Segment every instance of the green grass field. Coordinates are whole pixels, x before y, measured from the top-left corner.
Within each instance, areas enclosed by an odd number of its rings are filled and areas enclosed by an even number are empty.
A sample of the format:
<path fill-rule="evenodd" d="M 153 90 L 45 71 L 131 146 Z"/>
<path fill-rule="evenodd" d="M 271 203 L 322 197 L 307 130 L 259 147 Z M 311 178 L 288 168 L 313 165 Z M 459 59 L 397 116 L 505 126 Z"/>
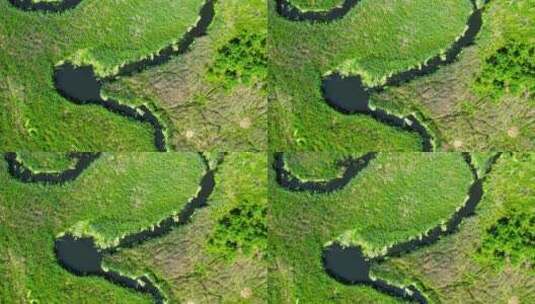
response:
<path fill-rule="evenodd" d="M 376 159 L 344 188 L 334 193 L 322 195 L 288 191 L 282 188 L 270 176 L 270 197 L 271 207 L 269 245 L 270 258 L 269 299 L 274 303 L 407 303 L 400 299 L 386 295 L 364 285 L 346 286 L 334 280 L 324 271 L 321 260 L 322 249 L 330 242 L 337 240 L 345 244 L 361 245 L 366 254 L 372 256 L 380 252 L 385 246 L 416 236 L 447 219 L 463 204 L 472 178 L 469 168 L 459 153 L 379 153 Z M 528 303 L 532 300 L 533 280 L 529 278 L 533 270 L 533 252 L 529 244 L 534 222 L 527 223 L 514 234 L 519 241 L 493 237 L 487 233 L 498 219 L 511 213 L 506 210 L 522 210 L 523 214 L 532 214 L 533 209 L 531 185 L 535 177 L 532 171 L 533 159 L 531 154 L 505 154 L 498 162 L 483 186 L 486 192 L 475 217 L 471 217 L 461 225 L 460 231 L 430 246 L 401 257 L 389 259 L 384 263 L 372 264 L 372 275 L 400 284 L 417 284 L 433 303 L 477 303 L 497 300 L 497 303 Z M 479 250 L 483 238 L 487 248 L 518 249 L 523 253 L 516 256 L 517 263 L 512 266 L 508 257 L 488 249 Z M 477 170 L 483 173 L 489 153 L 472 155 Z M 327 162 L 332 161 L 332 157 L 322 157 Z M 496 256 L 501 257 L 501 263 L 496 263 Z M 289 163 L 289 170 L 297 166 Z M 518 244 L 524 244 L 524 249 L 518 248 Z M 309 158 L 302 158 L 305 165 Z M 319 162 L 318 166 L 323 167 L 325 163 Z M 505 282 L 512 278 L 511 285 Z M 518 302 L 507 302 L 512 298 Z M 491 258 L 488 252 L 494 252 Z"/>
<path fill-rule="evenodd" d="M 112 245 L 118 237 L 144 229 L 177 212 L 197 193 L 200 179 L 205 170 L 202 160 L 197 153 L 131 153 L 113 154 L 105 153 L 89 167 L 74 181 L 61 185 L 23 184 L 8 174 L 6 164 L 2 161 L 0 168 L 0 257 L 0 303 L 98 303 L 102 302 L 123 303 L 151 303 L 150 298 L 131 290 L 119 287 L 97 277 L 78 277 L 64 270 L 57 262 L 53 248 L 54 239 L 63 232 L 94 236 L 101 247 Z M 203 283 L 210 281 L 214 275 L 223 278 L 230 274 L 235 276 L 223 293 L 231 301 L 239 299 L 247 303 L 257 303 L 265 297 L 265 264 L 263 256 L 266 244 L 265 228 L 258 233 L 257 226 L 265 223 L 267 178 L 265 154 L 231 153 L 218 172 L 216 190 L 209 202 L 210 206 L 193 217 L 193 223 L 132 251 L 147 255 L 147 261 L 140 261 L 125 273 L 144 271 L 152 275 L 162 271 L 149 256 L 157 261 L 173 264 L 175 259 L 158 260 L 163 256 L 155 254 L 164 250 L 180 254 L 183 250 L 199 260 L 190 266 L 189 271 L 207 269 Z M 244 214 L 234 217 L 237 223 L 247 223 L 234 230 L 239 234 L 220 234 L 217 223 L 234 209 L 239 207 L 248 210 L 261 210 L 253 219 Z M 39 153 L 33 159 L 27 152 L 19 156 L 25 162 L 48 159 L 52 165 L 41 164 L 43 170 L 55 169 L 59 155 Z M 222 245 L 207 246 L 209 239 L 238 240 L 240 245 L 232 254 L 218 251 Z M 171 278 L 163 276 L 154 278 L 167 292 L 172 283 Z M 194 296 L 199 299 L 210 294 L 198 291 Z M 243 237 L 244 231 L 250 231 L 254 237 Z M 175 240 L 182 240 L 184 246 L 176 246 Z M 175 263 L 175 269 L 188 259 Z M 175 294 L 174 290 L 169 290 L 171 299 Z"/>
<path fill-rule="evenodd" d="M 22 150 L 35 151 L 154 151 L 152 128 L 149 124 L 141 124 L 112 113 L 99 106 L 78 106 L 64 99 L 54 89 L 52 75 L 54 66 L 65 60 L 94 65 L 99 76 L 112 75 L 120 65 L 146 57 L 179 40 L 188 29 L 195 24 L 203 0 L 174 1 L 170 0 L 108 2 L 85 0 L 75 8 L 60 14 L 48 14 L 21 11 L 11 6 L 8 1 L 0 1 L 0 101 L 0 145 L 4 151 Z M 264 79 L 256 79 L 227 92 L 218 90 L 219 82 L 206 84 L 203 75 L 215 58 L 214 52 L 245 29 L 265 34 L 265 10 L 258 1 L 239 6 L 237 1 L 220 1 L 216 6 L 216 18 L 206 37 L 194 42 L 192 54 L 183 56 L 155 71 L 163 82 L 156 84 L 161 90 L 149 96 L 143 94 L 120 98 L 121 102 L 135 105 L 146 102 L 157 111 L 171 131 L 172 148 L 184 150 L 236 148 L 242 150 L 261 150 L 266 142 L 265 93 L 257 87 Z M 176 109 L 187 100 L 177 95 L 184 78 L 190 78 L 190 83 L 202 83 L 202 87 L 193 89 L 187 106 L 189 113 Z M 210 93 L 217 100 L 226 100 L 224 104 L 205 101 Z M 223 113 L 232 102 L 234 109 L 229 113 Z M 192 131 L 197 141 L 186 140 Z M 205 116 L 214 117 L 214 121 L 206 121 Z M 232 30 L 223 26 L 233 24 Z"/>
<path fill-rule="evenodd" d="M 363 0 L 341 19 L 330 23 L 291 22 L 279 16 L 270 1 L 270 50 L 269 79 L 271 99 L 269 135 L 272 150 L 363 151 L 376 150 L 383 151 L 420 150 L 420 144 L 415 135 L 389 127 L 363 115 L 343 115 L 330 108 L 322 97 L 320 88 L 322 75 L 334 71 L 352 75 L 360 74 L 367 85 L 381 84 L 387 75 L 407 69 L 444 50 L 462 33 L 471 10 L 470 1 L 371 1 Z M 516 78 L 522 78 L 524 82 L 518 95 L 506 93 L 498 103 L 487 96 L 475 93 L 474 82 L 482 69 L 480 61 L 490 56 L 509 39 L 516 39 L 528 45 L 533 44 L 532 19 L 533 0 L 521 0 L 510 5 L 499 1 L 491 1 L 484 13 L 484 24 L 476 45 L 466 49 L 456 63 L 442 68 L 436 73 L 418 79 L 400 87 L 387 88 L 386 93 L 372 95 L 372 103 L 395 113 L 404 114 L 415 112 L 424 113 L 425 121 L 438 136 L 439 150 L 528 150 L 534 145 L 533 120 L 533 95 L 526 84 L 533 81 L 532 71 L 521 77 L 512 75 L 505 82 L 513 88 Z M 529 68 L 530 60 L 523 67 L 511 65 L 510 71 Z"/>

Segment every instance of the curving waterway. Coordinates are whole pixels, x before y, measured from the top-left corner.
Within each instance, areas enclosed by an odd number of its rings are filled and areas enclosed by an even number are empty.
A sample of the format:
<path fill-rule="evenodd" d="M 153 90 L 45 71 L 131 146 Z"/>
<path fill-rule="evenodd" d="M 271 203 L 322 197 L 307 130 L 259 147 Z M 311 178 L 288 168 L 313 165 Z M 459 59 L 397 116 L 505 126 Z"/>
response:
<path fill-rule="evenodd" d="M 403 242 L 398 243 L 388 247 L 385 254 L 374 257 L 369 257 L 365 255 L 360 247 L 356 246 L 345 247 L 338 243 L 334 243 L 325 248 L 322 257 L 323 263 L 325 270 L 331 277 L 340 282 L 347 285 L 368 285 L 381 292 L 404 299 L 424 304 L 428 303 L 428 301 L 422 292 L 418 290 L 415 286 L 397 286 L 379 278 L 372 277 L 370 274 L 370 267 L 371 263 L 379 263 L 383 261 L 388 257 L 396 257 L 416 250 L 422 247 L 435 243 L 442 237 L 456 232 L 463 219 L 475 214 L 475 210 L 483 195 L 483 182 L 500 155 L 498 152 L 490 161 L 487 170 L 479 177 L 477 171 L 471 161 L 471 156 L 467 153 L 463 153 L 465 159 L 472 173 L 474 180 L 469 189 L 467 198 L 462 207 L 457 210 L 448 220 L 445 225 L 441 224 L 429 230 L 425 233 L 421 235 Z"/>
<path fill-rule="evenodd" d="M 89 65 L 83 66 L 76 66 L 69 62 L 66 62 L 55 68 L 54 81 L 57 91 L 64 97 L 74 103 L 81 105 L 92 104 L 102 106 L 112 112 L 137 121 L 150 124 L 154 130 L 154 144 L 159 151 L 168 151 L 166 136 L 164 126 L 150 108 L 144 105 L 134 106 L 122 104 L 115 100 L 102 97 L 101 90 L 103 81 L 115 81 L 118 77 L 129 76 L 151 67 L 165 63 L 175 56 L 183 54 L 188 51 L 190 46 L 196 38 L 205 35 L 209 25 L 212 23 L 215 13 L 214 8 L 215 0 L 207 0 L 199 12 L 200 17 L 197 22 L 181 39 L 177 44 L 173 44 L 161 50 L 156 54 L 135 62 L 128 63 L 120 67 L 118 72 L 114 75 L 103 78 L 96 77 L 93 66 Z"/>
<path fill-rule="evenodd" d="M 54 248 L 59 263 L 66 269 L 72 273 L 81 276 L 100 276 L 115 284 L 151 295 L 156 303 L 165 303 L 166 299 L 163 293 L 148 277 L 144 276 L 133 278 L 103 267 L 102 260 L 104 254 L 114 254 L 118 249 L 131 247 L 153 238 L 163 236 L 179 226 L 187 224 L 196 210 L 207 206 L 207 200 L 214 190 L 215 184 L 214 176 L 218 166 L 223 160 L 222 156 L 219 158 L 218 163 L 214 167 L 210 167 L 208 160 L 201 154 L 206 166 L 206 172 L 200 182 L 200 190 L 185 206 L 178 215 L 172 215 L 161 221 L 155 225 L 144 230 L 127 235 L 120 239 L 117 246 L 103 248 L 99 248 L 95 243 L 94 238 L 89 236 L 77 237 L 67 233 L 56 240 Z"/>
<path fill-rule="evenodd" d="M 114 113 L 142 123 L 149 123 L 154 130 L 154 145 L 158 151 L 168 151 L 167 139 L 165 126 L 149 107 L 145 105 L 135 106 L 120 103 L 116 100 L 103 97 L 101 93 L 103 81 L 116 81 L 119 77 L 130 76 L 148 68 L 166 63 L 175 56 L 186 53 L 195 39 L 204 35 L 215 16 L 214 6 L 216 0 L 207 0 L 200 9 L 199 18 L 194 26 L 186 32 L 177 44 L 170 45 L 154 54 L 138 61 L 127 63 L 121 66 L 116 74 L 103 78 L 98 77 L 94 71 L 94 67 L 90 65 L 76 66 L 70 62 L 65 62 L 55 68 L 53 79 L 55 87 L 59 94 L 75 104 L 82 105 L 99 105 Z M 75 7 L 82 0 L 67 0 L 55 2 L 34 2 L 30 0 L 19 1 L 15 0 L 9 0 L 11 4 L 21 9 L 29 11 L 40 11 L 59 12 Z"/>
<path fill-rule="evenodd" d="M 62 171 L 46 172 L 35 172 L 30 168 L 24 165 L 23 160 L 21 160 L 15 152 L 9 152 L 4 154 L 4 157 L 8 165 L 8 171 L 11 176 L 25 183 L 61 184 L 66 182 L 75 180 L 87 167 L 100 156 L 100 153 L 74 152 L 68 154 L 69 158 L 74 161 L 74 166 L 68 168 Z"/>
<path fill-rule="evenodd" d="M 275 153 L 273 167 L 275 171 L 278 184 L 282 187 L 292 191 L 307 191 L 317 193 L 326 193 L 335 191 L 343 188 L 367 166 L 376 156 L 375 152 L 368 153 L 358 158 L 349 158 L 344 160 L 339 163 L 341 167 L 344 167 L 345 169 L 341 176 L 329 180 L 319 181 L 303 181 L 292 174 L 285 164 L 284 154 L 280 152 L 279 153 Z"/>
<path fill-rule="evenodd" d="M 40 1 L 36 2 L 35 0 L 8 0 L 13 6 L 19 9 L 26 11 L 34 11 L 51 12 L 56 13 L 65 11 L 74 8 L 83 1 L 81 0 L 68 0 L 46 1 Z"/>
<path fill-rule="evenodd" d="M 327 104 L 337 111 L 346 115 L 359 114 L 367 115 L 382 123 L 408 131 L 417 133 L 421 138 L 423 151 L 433 151 L 435 147 L 433 136 L 429 130 L 416 115 L 412 114 L 405 116 L 397 116 L 370 104 L 370 97 L 374 94 L 382 91 L 389 86 L 398 86 L 415 78 L 433 73 L 443 66 L 453 63 L 464 48 L 473 44 L 482 27 L 482 15 L 484 6 L 478 7 L 476 0 L 470 0 L 472 7 L 472 11 L 466 23 L 466 29 L 458 39 L 445 51 L 436 55 L 422 63 L 396 74 L 390 75 L 382 85 L 371 87 L 365 85 L 360 75 L 344 76 L 338 72 L 325 75 L 322 79 L 321 91 Z M 286 0 L 277 0 L 277 11 L 279 15 L 293 21 L 316 21 L 329 22 L 341 18 L 354 6 L 360 1 L 345 1 L 343 5 L 324 12 L 302 12 Z M 488 3 L 488 0 L 482 3 Z"/>
<path fill-rule="evenodd" d="M 370 263 L 380 263 L 388 257 L 399 256 L 436 242 L 442 237 L 456 232 L 463 219 L 475 214 L 475 210 L 483 195 L 483 183 L 486 177 L 501 154 L 497 153 L 489 161 L 486 171 L 479 175 L 473 164 L 469 153 L 462 154 L 473 176 L 473 181 L 468 190 L 468 198 L 464 203 L 448 220 L 445 225 L 439 225 L 429 230 L 421 235 L 388 247 L 384 255 L 373 257 L 367 257 L 359 246 L 343 246 L 339 243 L 335 242 L 324 248 L 322 256 L 323 265 L 326 273 L 334 279 L 346 285 L 367 285 L 379 291 L 399 298 L 424 304 L 428 303 L 426 297 L 414 286 L 397 286 L 379 278 L 371 277 L 370 272 Z M 300 191 L 327 192 L 335 190 L 320 188 L 326 185 L 332 185 L 341 178 L 324 181 L 316 185 L 312 183 L 302 182 L 293 177 L 284 163 L 283 154 L 276 153 L 273 166 L 277 177 L 277 183 L 282 187 L 291 191 Z M 361 158 L 369 158 L 365 163 L 361 161 L 361 167 L 349 179 L 354 178 L 373 158 L 376 154 L 367 154 Z M 348 180 L 343 183 L 338 181 L 336 191 L 347 185 Z M 369 155 L 374 155 L 371 159 Z"/>
<path fill-rule="evenodd" d="M 276 0 L 276 9 L 278 14 L 289 20 L 296 21 L 324 22 L 330 22 L 339 19 L 343 18 L 352 8 L 358 4 L 362 0 L 346 0 L 339 6 L 334 7 L 330 10 L 312 11 L 305 11 L 300 9 L 291 3 L 291 0 Z"/>

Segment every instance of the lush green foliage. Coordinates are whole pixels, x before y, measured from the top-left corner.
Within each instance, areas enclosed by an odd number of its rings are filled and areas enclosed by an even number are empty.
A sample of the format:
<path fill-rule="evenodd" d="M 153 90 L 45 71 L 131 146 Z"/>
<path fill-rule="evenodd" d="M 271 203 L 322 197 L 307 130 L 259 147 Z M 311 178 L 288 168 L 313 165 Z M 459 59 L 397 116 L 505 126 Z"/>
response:
<path fill-rule="evenodd" d="M 481 95 L 488 96 L 498 102 L 505 93 L 516 95 L 520 95 L 527 94 L 532 95 L 535 90 L 535 46 L 525 44 L 527 43 L 516 41 L 509 41 L 502 47 L 489 57 L 486 60 L 479 75 L 475 80 L 474 86 L 474 90 Z"/>
<path fill-rule="evenodd" d="M 266 219 L 267 213 L 267 206 L 259 203 L 245 201 L 240 203 L 220 219 L 219 219 L 213 235 L 208 241 L 210 247 L 213 251 L 221 253 L 225 255 L 232 256 L 238 250 L 242 251 L 247 254 L 257 251 L 263 251 L 266 249 L 267 229 Z"/>
<path fill-rule="evenodd" d="M 489 232 L 484 237 L 479 253 L 492 261 L 492 263 L 503 266 L 505 263 L 506 259 L 514 265 L 525 263 L 529 263 L 535 267 L 535 215 L 532 213 L 528 213 L 512 210 L 508 216 L 500 218 L 487 232 Z"/>
<path fill-rule="evenodd" d="M 414 80 L 397 87 L 389 87 L 381 94 L 374 96 L 374 102 L 379 103 L 381 107 L 391 109 L 396 112 L 405 113 L 419 111 L 425 116 L 440 140 L 439 149 L 449 151 L 532 151 L 535 143 L 534 115 L 532 110 L 535 104 L 535 99 L 528 78 L 533 84 L 533 73 L 529 77 L 528 68 L 530 59 L 522 59 L 519 51 L 519 58 L 512 59 L 510 68 L 504 65 L 509 59 L 501 58 L 499 66 L 494 66 L 486 61 L 498 55 L 497 51 L 508 45 L 523 50 L 524 55 L 529 54 L 529 47 L 535 43 L 535 21 L 534 0 L 520 0 L 516 1 L 487 1 L 483 14 L 483 26 L 474 45 L 465 48 L 454 63 L 442 67 L 434 73 Z M 514 92 L 512 88 L 501 89 L 492 83 L 495 79 L 500 87 L 505 78 L 510 77 L 508 86 L 517 86 L 519 92 Z M 484 82 L 477 84 L 478 75 Z M 515 50 L 506 51 L 514 56 Z"/>
<path fill-rule="evenodd" d="M 214 64 L 209 68 L 207 76 L 215 82 L 223 84 L 228 90 L 238 83 L 249 85 L 260 81 L 263 82 L 267 75 L 266 36 L 261 34 L 247 31 L 241 33 L 236 37 L 231 39 L 228 43 L 218 50 Z"/>
<path fill-rule="evenodd" d="M 504 153 L 492 168 L 484 183 L 484 195 L 476 210 L 475 215 L 464 219 L 456 233 L 444 237 L 438 242 L 397 258 L 393 258 L 372 267 L 373 274 L 399 284 L 418 284 L 429 298 L 431 303 L 476 303 L 480 302 L 491 303 L 531 303 L 535 301 L 534 287 L 535 283 L 532 251 L 523 244 L 519 237 L 533 232 L 533 224 L 524 216 L 533 217 L 535 205 L 533 183 L 535 176 L 535 153 Z M 523 257 L 518 256 L 518 263 L 509 257 L 496 258 L 493 253 L 493 249 L 504 250 L 512 254 L 523 253 Z M 500 219 L 518 217 L 519 230 L 509 225 L 498 225 Z M 495 239 L 490 233 L 495 226 L 500 237 Z M 506 241 L 504 233 L 512 237 Z M 510 225 L 518 220 L 509 220 Z M 495 247 L 499 241 L 501 248 Z M 481 251 L 483 245 L 487 250 Z"/>

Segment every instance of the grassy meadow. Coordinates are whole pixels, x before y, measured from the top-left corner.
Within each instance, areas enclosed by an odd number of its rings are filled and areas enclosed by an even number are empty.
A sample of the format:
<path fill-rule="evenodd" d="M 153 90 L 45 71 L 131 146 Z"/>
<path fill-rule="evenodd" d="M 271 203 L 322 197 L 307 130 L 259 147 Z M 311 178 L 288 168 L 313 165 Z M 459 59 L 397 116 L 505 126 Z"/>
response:
<path fill-rule="evenodd" d="M 535 13 L 533 0 L 511 1 L 489 1 L 484 16 L 484 25 L 476 45 L 468 47 L 454 64 L 441 68 L 437 73 L 416 80 L 403 86 L 389 89 L 375 98 L 375 102 L 381 106 L 401 113 L 415 111 L 423 112 L 442 141 L 441 150 L 476 151 L 494 150 L 509 151 L 531 151 L 535 145 L 535 134 L 534 130 L 535 116 L 534 74 L 535 68 L 532 46 L 535 42 Z"/>
<path fill-rule="evenodd" d="M 38 152 L 17 152 L 18 160 L 27 168 L 34 172 L 56 172 L 65 170 L 74 166 L 77 161 L 72 159 L 66 154 L 62 153 Z"/>
<path fill-rule="evenodd" d="M 151 298 L 131 290 L 120 287 L 98 277 L 78 277 L 63 269 L 57 262 L 53 248 L 55 237 L 64 232 L 94 236 L 101 247 L 112 245 L 118 237 L 144 229 L 177 212 L 197 193 L 201 177 L 205 171 L 202 159 L 195 153 L 105 153 L 73 181 L 61 185 L 23 184 L 9 175 L 4 161 L 0 167 L 0 251 L 0 303 L 153 303 Z M 134 276 L 147 274 L 161 287 L 171 303 L 203 302 L 236 303 L 264 303 L 267 292 L 266 248 L 267 244 L 267 156 L 263 153 L 243 153 L 227 153 L 216 174 L 216 187 L 208 202 L 209 206 L 196 212 L 189 224 L 175 229 L 169 234 L 103 258 L 106 267 Z M 49 160 L 51 165 L 41 164 L 43 170 L 58 169 L 56 161 L 62 154 L 38 153 L 32 160 Z M 27 164 L 32 158 L 30 153 L 21 153 L 20 158 Z M 212 165 L 216 155 L 209 154 Z"/>
<path fill-rule="evenodd" d="M 340 163 L 341 161 L 362 156 L 360 153 L 351 153 L 351 154 L 331 152 L 294 152 L 285 154 L 284 155 L 285 164 L 286 164 L 292 174 L 301 180 L 329 180 L 341 176 L 345 169 L 344 165 Z"/>

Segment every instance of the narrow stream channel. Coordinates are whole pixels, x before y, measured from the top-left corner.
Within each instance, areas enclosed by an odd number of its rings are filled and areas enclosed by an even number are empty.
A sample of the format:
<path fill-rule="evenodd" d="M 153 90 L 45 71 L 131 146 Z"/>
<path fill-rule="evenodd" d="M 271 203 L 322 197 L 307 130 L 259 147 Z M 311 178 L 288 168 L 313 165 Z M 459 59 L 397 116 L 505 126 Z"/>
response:
<path fill-rule="evenodd" d="M 52 172 L 35 172 L 24 165 L 23 160 L 20 160 L 15 152 L 9 152 L 4 154 L 4 157 L 8 165 L 8 171 L 11 176 L 25 183 L 34 183 L 38 182 L 48 184 L 61 184 L 66 182 L 75 180 L 87 167 L 100 156 L 100 153 L 74 152 L 68 154 L 68 157 L 75 162 L 73 166 L 62 171 Z"/>
<path fill-rule="evenodd" d="M 294 21 L 326 22 L 325 23 L 333 21 L 339 19 L 343 18 L 352 8 L 358 4 L 362 0 L 346 0 L 340 5 L 333 8 L 329 10 L 313 11 L 314 10 L 306 11 L 302 10 L 297 7 L 291 3 L 291 0 L 276 0 L 276 9 L 278 14 L 283 17 L 289 20 Z"/>
<path fill-rule="evenodd" d="M 350 158 L 340 162 L 340 166 L 345 168 L 345 169 L 341 176 L 330 180 L 320 181 L 303 181 L 293 175 L 286 166 L 283 153 L 275 153 L 273 167 L 276 173 L 277 183 L 282 187 L 292 191 L 307 191 L 317 193 L 326 193 L 335 191 L 343 188 L 369 164 L 369 162 L 375 158 L 376 153 L 372 152 L 373 153 L 368 153 L 358 158 Z"/>
<path fill-rule="evenodd" d="M 78 238 L 70 234 L 66 234 L 62 236 L 55 241 L 55 252 L 59 263 L 70 272 L 80 276 L 101 276 L 113 283 L 135 290 L 142 293 L 150 294 L 157 304 L 163 303 L 167 300 L 162 292 L 148 277 L 144 276 L 136 278 L 131 278 L 118 272 L 111 270 L 104 269 L 102 263 L 103 254 L 113 254 L 120 248 L 129 248 L 148 240 L 165 235 L 177 227 L 188 223 L 196 210 L 207 206 L 207 200 L 214 190 L 215 184 L 214 174 L 223 159 L 219 159 L 218 163 L 214 168 L 210 168 L 208 160 L 201 154 L 206 166 L 206 172 L 200 182 L 200 191 L 186 205 L 180 212 L 177 219 L 172 215 L 158 223 L 151 228 L 130 234 L 120 239 L 118 245 L 110 248 L 99 248 L 92 237 L 86 237 Z"/>
<path fill-rule="evenodd" d="M 371 263 L 380 263 L 387 257 L 397 256 L 417 250 L 423 246 L 427 246 L 437 242 L 443 236 L 454 233 L 458 230 L 460 224 L 464 218 L 471 216 L 475 214 L 475 210 L 483 195 L 483 182 L 500 155 L 498 152 L 490 161 L 487 170 L 479 177 L 476 169 L 473 165 L 469 153 L 463 153 L 464 157 L 472 173 L 474 180 L 468 191 L 468 198 L 462 207 L 455 212 L 447 222 L 445 226 L 439 225 L 431 229 L 421 236 L 396 244 L 388 248 L 386 254 L 376 257 L 370 258 L 365 255 L 360 247 L 356 246 L 345 247 L 336 242 L 325 248 L 322 257 L 323 263 L 325 270 L 331 277 L 340 282 L 347 285 L 353 285 L 362 284 L 370 286 L 381 292 L 397 297 L 418 302 L 424 304 L 429 302 L 422 293 L 414 286 L 399 287 L 380 279 L 370 277 L 370 267 Z"/>
<path fill-rule="evenodd" d="M 28 11 L 34 11 L 51 12 L 55 13 L 64 11 L 75 8 L 83 0 L 69 0 L 47 1 L 43 1 L 35 2 L 35 0 L 8 0 L 13 6 L 21 10 Z"/>
<path fill-rule="evenodd" d="M 344 76 L 337 72 L 325 75 L 322 80 L 321 90 L 324 98 L 328 105 L 338 112 L 349 115 L 356 114 L 367 115 L 382 123 L 411 132 L 417 133 L 422 141 L 422 150 L 428 152 L 433 151 L 435 147 L 433 136 L 423 123 L 415 115 L 411 114 L 404 117 L 400 117 L 370 105 L 370 98 L 373 94 L 381 92 L 388 86 L 398 86 L 415 78 L 436 72 L 441 66 L 453 63 L 464 48 L 473 44 L 482 27 L 482 16 L 484 5 L 478 8 L 476 0 L 470 0 L 472 7 L 472 12 L 467 21 L 467 29 L 444 53 L 440 53 L 419 65 L 413 67 L 388 77 L 383 85 L 371 87 L 365 85 L 360 75 Z M 342 6 L 336 7 L 328 11 L 318 12 L 309 11 L 303 12 L 298 9 L 287 0 L 276 0 L 277 13 L 281 16 L 293 21 L 329 22 L 343 17 L 353 7 L 361 1 L 355 0 L 345 0 Z M 488 0 L 482 3 L 488 3 Z"/>
<path fill-rule="evenodd" d="M 391 114 L 381 109 L 370 106 L 370 95 L 383 91 L 386 86 L 397 86 L 421 76 L 424 76 L 436 72 L 440 66 L 447 65 L 453 63 L 464 48 L 474 44 L 476 38 L 482 27 L 482 18 L 483 6 L 479 9 L 475 0 L 471 0 L 473 10 L 467 21 L 467 28 L 460 38 L 456 40 L 444 54 L 438 54 L 425 62 L 420 66 L 416 66 L 405 71 L 390 76 L 383 85 L 375 87 L 368 87 L 364 84 L 360 75 L 344 77 L 338 73 L 335 73 L 325 76 L 322 81 L 322 92 L 325 100 L 332 108 L 341 113 L 346 114 L 361 114 L 368 115 L 380 122 L 409 131 L 418 133 L 422 139 L 423 147 L 423 151 L 431 151 L 434 149 L 432 136 L 425 126 L 420 122 L 416 116 L 412 115 L 401 117 Z"/>
<path fill-rule="evenodd" d="M 204 35 L 215 16 L 214 6 L 216 0 L 206 0 L 199 12 L 200 17 L 194 26 L 188 30 L 177 44 L 169 45 L 152 56 L 133 62 L 127 63 L 119 68 L 118 74 L 100 79 L 95 73 L 92 65 L 76 66 L 70 62 L 66 62 L 59 66 L 55 67 L 53 79 L 56 89 L 61 96 L 78 105 L 92 104 L 101 106 L 112 112 L 139 122 L 150 124 L 154 130 L 154 145 L 158 151 L 168 151 L 165 126 L 147 105 L 134 106 L 120 103 L 115 100 L 102 97 L 101 92 L 103 81 L 113 82 L 120 77 L 129 76 L 142 71 L 148 68 L 166 63 L 175 56 L 186 53 L 195 39 Z M 59 12 L 75 7 L 82 0 L 66 0 L 58 2 L 39 2 L 35 3 L 31 0 L 9 0 L 12 5 L 24 10 L 33 11 L 38 10 L 42 11 Z"/>
<path fill-rule="evenodd" d="M 96 76 L 92 66 L 82 66 L 78 67 L 69 62 L 65 63 L 55 68 L 54 81 L 57 91 L 64 97 L 74 103 L 80 105 L 93 104 L 102 106 L 112 112 L 140 122 L 149 123 L 154 129 L 154 143 L 158 151 L 169 151 L 166 141 L 165 128 L 156 115 L 147 106 L 143 105 L 135 107 L 130 105 L 122 104 L 115 100 L 102 98 L 101 89 L 103 81 L 115 81 L 119 77 L 130 76 L 151 67 L 163 64 L 167 62 L 175 56 L 183 54 L 188 51 L 190 46 L 196 38 L 205 35 L 208 27 L 212 22 L 215 14 L 214 7 L 216 0 L 207 0 L 199 12 L 200 17 L 197 22 L 181 39 L 177 45 L 173 44 L 161 50 L 154 56 L 150 56 L 135 62 L 128 63 L 120 67 L 117 74 L 101 79 Z"/>

